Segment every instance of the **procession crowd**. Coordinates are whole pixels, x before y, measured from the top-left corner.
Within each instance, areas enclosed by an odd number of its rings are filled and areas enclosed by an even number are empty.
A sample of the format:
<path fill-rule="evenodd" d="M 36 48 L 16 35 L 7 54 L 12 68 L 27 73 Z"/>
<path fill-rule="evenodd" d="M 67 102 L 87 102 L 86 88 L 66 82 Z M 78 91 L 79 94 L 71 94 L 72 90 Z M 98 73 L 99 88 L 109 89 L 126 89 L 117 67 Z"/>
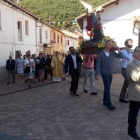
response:
<path fill-rule="evenodd" d="M 119 100 L 120 102 L 129 103 L 128 128 L 128 134 L 136 139 L 140 139 L 140 138 L 136 132 L 137 118 L 139 112 L 140 106 L 140 85 L 139 87 L 140 79 L 140 46 L 136 47 L 135 50 L 132 49 L 133 45 L 133 40 L 128 38 L 125 42 L 125 47 L 121 52 L 118 46 L 116 49 L 118 53 L 110 50 L 112 46 L 112 41 L 106 41 L 105 45 L 105 49 L 102 50 L 98 56 L 94 54 L 88 55 L 83 55 L 83 61 L 80 55 L 76 51 L 73 47 L 69 47 L 70 54 L 60 54 L 57 50 L 53 56 L 44 54 L 39 54 L 38 58 L 34 53 L 33 55 L 26 53 L 22 59 L 22 54 L 20 54 L 16 61 L 12 59 L 12 56 L 10 56 L 6 63 L 6 67 L 8 74 L 8 84 L 10 84 L 10 76 L 12 73 L 13 79 L 13 83 L 15 83 L 15 70 L 19 77 L 19 84 L 29 81 L 29 86 L 31 89 L 31 82 L 36 83 L 36 77 L 38 77 L 40 82 L 44 83 L 44 79 L 46 81 L 49 73 L 52 78 L 52 81 L 56 82 L 60 82 L 64 73 L 67 77 L 71 76 L 71 80 L 70 93 L 71 96 L 80 96 L 77 92 L 81 68 L 83 62 L 84 76 L 83 91 L 88 94 L 87 83 L 88 78 L 90 78 L 90 91 L 91 95 L 95 95 L 99 94 L 95 90 L 94 83 L 94 79 L 97 80 L 99 79 L 98 75 L 100 74 L 103 80 L 104 86 L 104 91 L 103 104 L 110 110 L 117 109 L 112 104 L 110 96 L 110 92 L 113 75 L 114 57 L 122 59 L 122 67 L 121 72 L 124 79 L 124 83 L 121 91 Z M 97 59 L 96 68 L 94 72 L 94 60 Z M 25 76 L 25 81 L 24 79 Z"/>
<path fill-rule="evenodd" d="M 22 56 L 21 52 L 20 54 L 19 52 L 18 57 L 16 60 L 12 59 L 12 56 L 9 56 L 9 58 L 6 62 L 6 67 L 8 76 L 8 80 L 7 85 L 9 85 L 10 84 L 11 74 L 12 76 L 13 83 L 15 83 L 15 78 L 17 74 L 18 78 L 18 83 L 20 84 L 27 83 L 29 80 L 29 88 L 31 88 L 31 83 L 32 83 L 36 84 L 36 80 L 37 78 L 39 83 L 40 82 L 44 83 L 46 79 L 47 81 L 48 75 L 50 75 L 52 80 L 53 80 L 53 72 L 52 74 L 53 68 L 52 69 L 51 65 L 54 65 L 54 59 L 51 58 L 55 57 L 55 55 L 59 55 L 62 62 L 64 62 L 65 56 L 68 54 L 63 53 L 62 56 L 59 52 L 55 52 L 55 54 L 53 55 L 47 55 L 49 54 L 40 53 L 37 57 L 36 54 L 32 54 L 32 56 L 30 53 L 26 52 L 26 54 Z M 64 72 L 64 67 L 62 67 L 62 71 Z"/>

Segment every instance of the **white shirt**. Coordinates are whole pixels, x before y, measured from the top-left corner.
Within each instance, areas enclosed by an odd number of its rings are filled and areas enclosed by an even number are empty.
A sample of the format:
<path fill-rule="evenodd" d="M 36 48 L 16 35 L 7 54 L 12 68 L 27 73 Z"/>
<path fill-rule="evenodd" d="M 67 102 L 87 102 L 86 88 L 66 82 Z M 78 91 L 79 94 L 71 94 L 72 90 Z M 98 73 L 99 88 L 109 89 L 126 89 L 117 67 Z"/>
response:
<path fill-rule="evenodd" d="M 133 59 L 133 54 L 124 49 L 122 51 L 123 60 L 122 58 L 122 68 L 127 68 L 127 66 Z M 134 52 L 134 50 L 131 51 Z"/>
<path fill-rule="evenodd" d="M 31 58 L 29 63 L 28 57 L 25 61 L 24 65 L 25 65 L 26 68 L 27 63 L 30 68 L 30 73 L 32 73 L 32 72 L 35 67 L 36 66 L 32 66 L 35 65 L 35 61 L 32 59 Z M 33 68 L 32 69 L 32 67 L 33 67 Z"/>
<path fill-rule="evenodd" d="M 109 51 L 107 54 L 105 51 L 105 54 L 108 58 L 109 56 Z"/>
<path fill-rule="evenodd" d="M 74 64 L 74 69 L 75 69 L 79 68 L 77 66 L 76 55 L 73 55 L 71 54 Z"/>

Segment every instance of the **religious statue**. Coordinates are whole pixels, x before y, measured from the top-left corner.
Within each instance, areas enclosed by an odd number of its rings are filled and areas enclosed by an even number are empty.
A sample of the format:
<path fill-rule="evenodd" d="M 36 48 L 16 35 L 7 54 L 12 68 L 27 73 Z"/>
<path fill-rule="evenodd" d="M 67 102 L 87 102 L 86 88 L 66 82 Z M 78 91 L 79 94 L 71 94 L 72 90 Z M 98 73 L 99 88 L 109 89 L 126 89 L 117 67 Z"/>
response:
<path fill-rule="evenodd" d="M 88 13 L 88 8 L 86 12 L 87 16 L 87 24 L 86 29 L 90 31 L 91 31 L 90 36 L 90 42 L 99 42 L 104 36 L 103 30 L 101 22 L 101 18 L 100 15 L 103 11 L 102 7 L 98 7 L 100 8 L 97 8 L 95 12 Z"/>

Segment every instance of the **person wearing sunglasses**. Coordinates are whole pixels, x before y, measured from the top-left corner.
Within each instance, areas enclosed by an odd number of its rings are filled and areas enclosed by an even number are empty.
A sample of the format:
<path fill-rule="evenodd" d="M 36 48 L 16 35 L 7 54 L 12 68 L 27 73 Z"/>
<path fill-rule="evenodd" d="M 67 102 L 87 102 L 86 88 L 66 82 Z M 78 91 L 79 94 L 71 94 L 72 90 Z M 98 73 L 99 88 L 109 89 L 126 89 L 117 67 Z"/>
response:
<path fill-rule="evenodd" d="M 78 69 L 81 62 L 79 60 L 77 55 L 75 54 L 74 49 L 75 48 L 71 47 L 69 48 L 70 54 L 66 56 L 65 63 L 65 69 L 66 77 L 69 77 L 70 74 L 72 80 L 71 83 L 70 91 L 70 95 L 79 96 L 77 93 L 79 78 L 80 74 L 79 69 Z"/>

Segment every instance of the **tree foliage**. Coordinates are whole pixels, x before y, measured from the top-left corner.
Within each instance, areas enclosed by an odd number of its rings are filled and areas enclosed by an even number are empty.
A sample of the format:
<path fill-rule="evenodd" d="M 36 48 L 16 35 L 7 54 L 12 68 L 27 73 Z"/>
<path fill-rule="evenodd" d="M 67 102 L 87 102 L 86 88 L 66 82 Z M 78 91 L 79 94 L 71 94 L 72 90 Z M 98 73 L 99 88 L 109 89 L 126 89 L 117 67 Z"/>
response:
<path fill-rule="evenodd" d="M 77 26 L 72 24 L 72 22 L 76 17 L 85 12 L 85 8 L 83 6 L 80 2 L 79 0 L 20 0 L 20 5 L 24 7 L 29 10 L 35 14 L 39 16 L 46 21 L 49 21 L 49 17 L 51 17 L 51 24 L 58 28 L 59 29 L 66 29 L 70 31 L 71 31 L 78 27 Z M 110 0 L 83 0 L 86 2 L 92 5 L 93 7 L 93 8 Z M 70 24 L 67 24 L 68 21 L 70 21 Z M 60 22 L 60 25 L 58 25 L 58 22 Z M 63 23 L 65 20 L 65 24 Z M 55 21 L 55 25 L 54 23 Z"/>

